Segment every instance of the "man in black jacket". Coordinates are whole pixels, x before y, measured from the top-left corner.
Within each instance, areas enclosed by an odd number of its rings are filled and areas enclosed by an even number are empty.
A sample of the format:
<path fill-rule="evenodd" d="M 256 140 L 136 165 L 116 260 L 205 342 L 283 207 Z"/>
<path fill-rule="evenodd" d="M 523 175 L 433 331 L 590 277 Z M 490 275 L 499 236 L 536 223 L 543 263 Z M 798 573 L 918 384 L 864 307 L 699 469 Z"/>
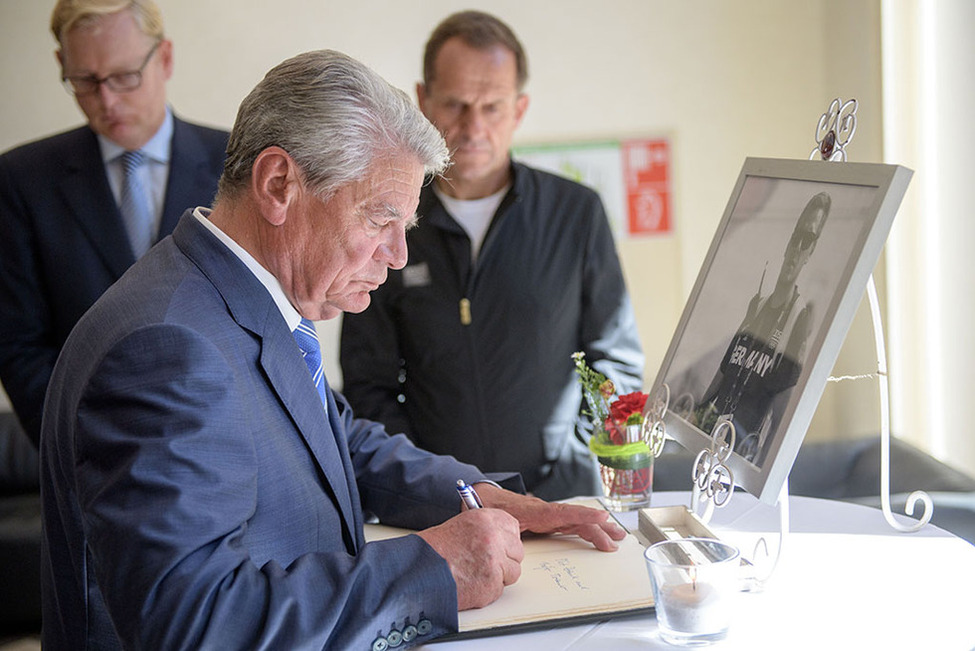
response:
<path fill-rule="evenodd" d="M 600 492 L 595 462 L 587 450 L 588 424 L 581 411 L 581 390 L 574 377 L 572 352 L 584 351 L 590 364 L 615 382 L 620 394 L 641 389 L 643 358 L 632 308 L 604 210 L 596 193 L 574 182 L 513 162 L 509 154 L 512 137 L 528 106 L 526 55 L 509 27 L 491 15 L 467 10 L 448 17 L 433 31 L 425 50 L 423 83 L 416 86 L 421 110 L 443 133 L 452 152 L 453 167 L 420 195 L 419 226 L 408 234 L 409 260 L 404 270 L 391 272 L 387 283 L 373 293 L 372 305 L 363 314 L 344 316 L 341 347 L 345 394 L 359 415 L 386 423 L 388 431 L 404 431 L 420 446 L 492 470 L 520 471 L 529 490 L 546 500 Z"/>

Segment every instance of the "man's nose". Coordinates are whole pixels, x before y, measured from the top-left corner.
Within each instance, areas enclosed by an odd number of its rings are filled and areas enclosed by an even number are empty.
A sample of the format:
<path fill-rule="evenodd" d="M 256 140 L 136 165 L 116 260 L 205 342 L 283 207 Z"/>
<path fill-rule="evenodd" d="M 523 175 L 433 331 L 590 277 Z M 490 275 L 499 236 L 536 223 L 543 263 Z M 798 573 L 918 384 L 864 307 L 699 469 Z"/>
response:
<path fill-rule="evenodd" d="M 390 236 L 386 241 L 380 244 L 377 250 L 381 261 L 393 269 L 400 269 L 404 267 L 408 259 L 408 253 L 406 241 L 405 229 L 396 229 L 395 233 Z"/>
<path fill-rule="evenodd" d="M 476 108 L 471 107 L 467 109 L 462 116 L 461 124 L 465 134 L 476 134 L 483 130 L 484 124 L 484 118 L 482 113 Z"/>
<path fill-rule="evenodd" d="M 108 108 L 112 107 L 118 100 L 119 94 L 109 88 L 106 83 L 100 83 L 96 92 L 99 98 L 99 100 L 103 107 Z"/>

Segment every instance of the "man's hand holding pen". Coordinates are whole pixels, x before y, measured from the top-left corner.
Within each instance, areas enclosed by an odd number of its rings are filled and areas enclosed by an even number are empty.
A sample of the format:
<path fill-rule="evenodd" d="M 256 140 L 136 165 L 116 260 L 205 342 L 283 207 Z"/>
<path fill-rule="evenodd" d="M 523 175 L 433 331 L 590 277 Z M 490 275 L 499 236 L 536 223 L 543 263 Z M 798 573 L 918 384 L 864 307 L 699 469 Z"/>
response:
<path fill-rule="evenodd" d="M 518 521 L 506 512 L 491 508 L 467 510 L 440 525 L 416 533 L 447 561 L 457 587 L 458 611 L 486 606 L 500 597 L 504 586 L 514 583 L 520 576 L 524 553 Z"/>
<path fill-rule="evenodd" d="M 626 532 L 604 511 L 573 504 L 553 503 L 508 491 L 490 483 L 480 483 L 472 497 L 485 508 L 466 507 L 463 512 L 440 525 L 421 531 L 417 534 L 447 561 L 456 583 L 459 610 L 482 607 L 495 601 L 502 593 L 504 586 L 514 583 L 520 576 L 524 552 L 520 536 L 522 532 L 575 534 L 586 540 L 602 551 L 615 551 Z M 466 485 L 458 481 L 458 490 L 464 499 Z"/>

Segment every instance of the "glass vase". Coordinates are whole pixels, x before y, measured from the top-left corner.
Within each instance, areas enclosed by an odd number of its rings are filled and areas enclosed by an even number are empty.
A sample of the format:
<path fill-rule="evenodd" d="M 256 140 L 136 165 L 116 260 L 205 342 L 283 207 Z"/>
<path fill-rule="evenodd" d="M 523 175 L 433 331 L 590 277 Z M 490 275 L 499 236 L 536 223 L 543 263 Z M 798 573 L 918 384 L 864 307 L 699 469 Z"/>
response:
<path fill-rule="evenodd" d="M 649 506 L 652 492 L 653 466 L 654 457 L 649 451 L 616 455 L 612 454 L 612 446 L 601 447 L 602 454 L 597 457 L 603 492 L 603 498 L 608 508 L 613 511 L 629 511 Z M 627 440 L 638 441 L 640 425 L 632 425 L 627 428 Z"/>

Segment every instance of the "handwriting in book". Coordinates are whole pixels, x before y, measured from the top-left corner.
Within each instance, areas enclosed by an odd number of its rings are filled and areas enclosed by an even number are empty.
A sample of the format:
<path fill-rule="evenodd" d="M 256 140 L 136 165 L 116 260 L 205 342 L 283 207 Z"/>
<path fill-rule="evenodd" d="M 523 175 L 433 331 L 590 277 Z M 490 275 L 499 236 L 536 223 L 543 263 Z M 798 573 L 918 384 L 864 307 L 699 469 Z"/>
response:
<path fill-rule="evenodd" d="M 556 587 L 566 592 L 573 591 L 583 591 L 591 589 L 585 583 L 579 573 L 578 569 L 567 558 L 559 558 L 552 561 L 545 561 L 532 568 L 533 571 L 539 571 L 547 574 Z"/>

